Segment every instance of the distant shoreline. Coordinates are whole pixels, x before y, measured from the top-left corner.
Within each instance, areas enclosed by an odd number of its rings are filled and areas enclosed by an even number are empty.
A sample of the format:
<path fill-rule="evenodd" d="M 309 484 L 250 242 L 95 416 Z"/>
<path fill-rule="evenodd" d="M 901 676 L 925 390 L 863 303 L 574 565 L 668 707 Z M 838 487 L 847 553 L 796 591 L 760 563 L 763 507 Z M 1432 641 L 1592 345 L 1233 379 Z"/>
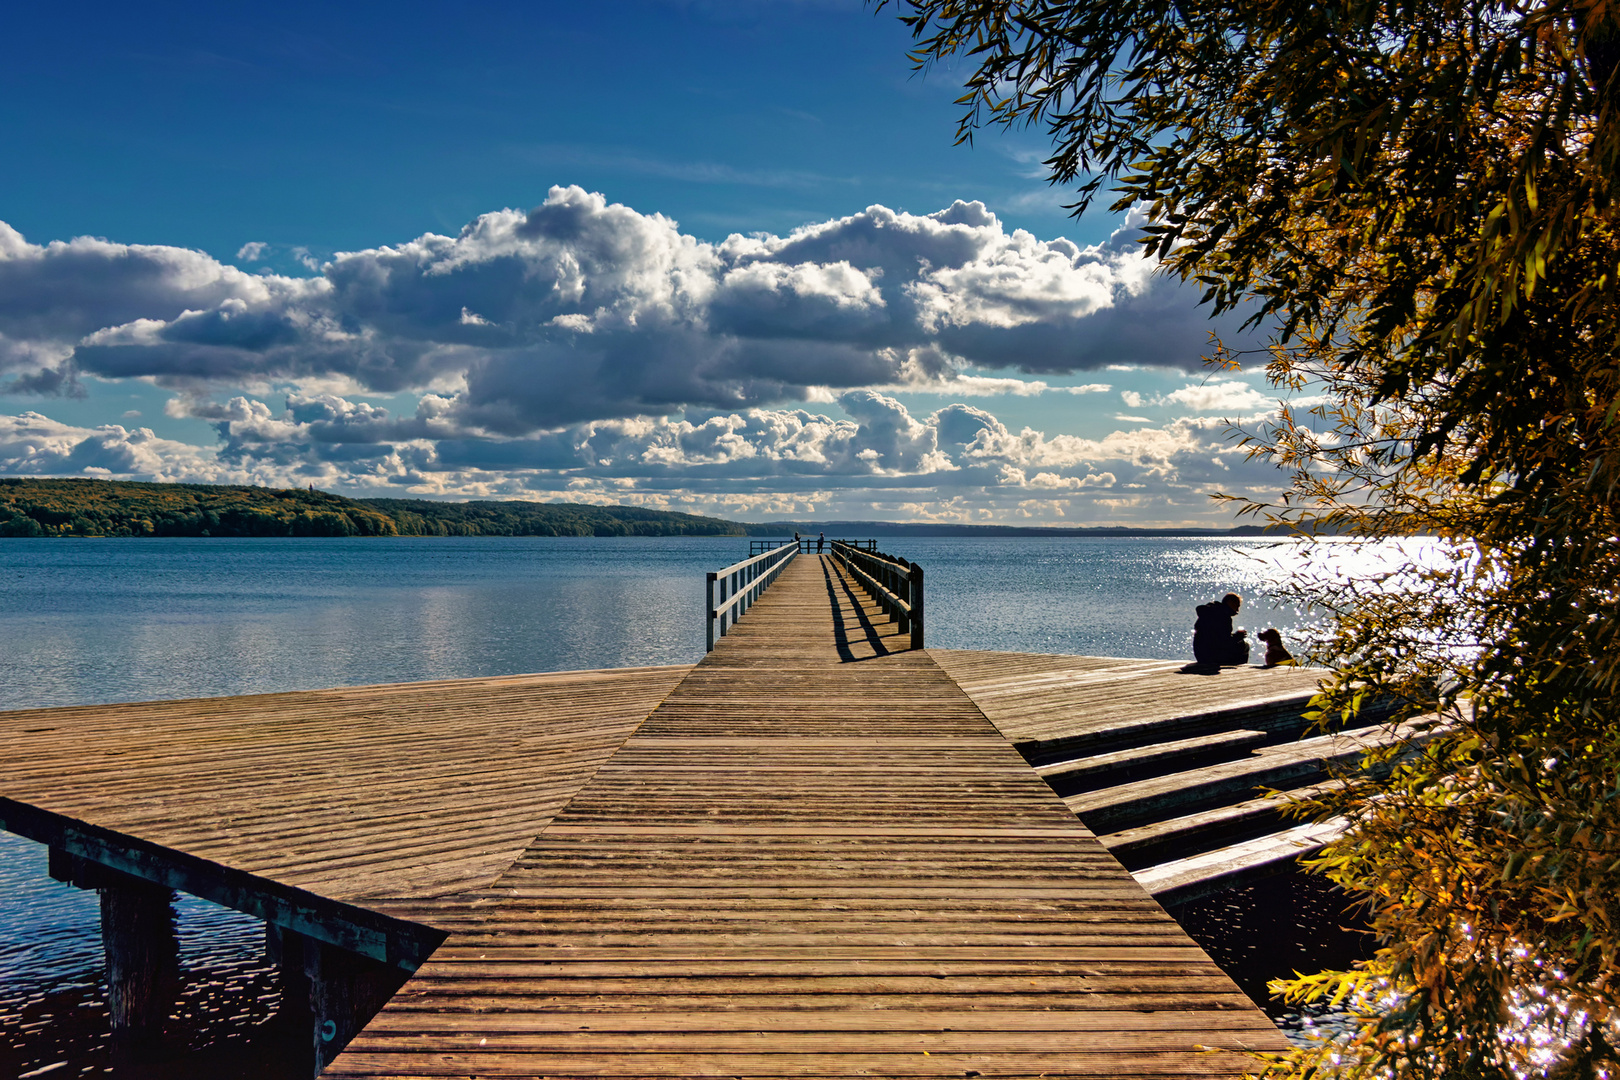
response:
<path fill-rule="evenodd" d="M 75 478 L 0 478 L 0 538 L 280 537 L 407 536 L 696 536 L 786 539 L 794 534 L 853 539 L 885 537 L 988 538 L 1122 538 L 1137 537 L 1282 538 L 1291 533 L 1254 524 L 1231 527 L 1033 526 L 967 523 L 858 521 L 852 520 L 746 522 L 631 506 L 499 500 L 354 499 L 312 489 L 156 483 Z"/>
<path fill-rule="evenodd" d="M 741 524 L 722 519 L 636 507 L 509 501 L 442 502 L 413 499 L 352 499 L 318 490 L 73 479 L 0 478 L 0 537 L 37 538 L 241 537 L 245 538 L 391 536 L 747 536 Z"/>

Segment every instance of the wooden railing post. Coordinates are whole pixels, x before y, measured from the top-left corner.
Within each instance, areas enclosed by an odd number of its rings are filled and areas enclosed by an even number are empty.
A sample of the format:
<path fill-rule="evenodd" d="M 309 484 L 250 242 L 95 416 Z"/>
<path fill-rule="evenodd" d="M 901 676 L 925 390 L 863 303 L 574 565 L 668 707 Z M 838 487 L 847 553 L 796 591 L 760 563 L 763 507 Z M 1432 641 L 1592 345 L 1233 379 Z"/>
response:
<path fill-rule="evenodd" d="M 911 606 L 910 617 L 911 648 L 919 650 L 925 648 L 924 639 L 924 572 L 922 567 L 914 562 L 909 562 L 910 593 L 909 602 Z"/>
<path fill-rule="evenodd" d="M 910 607 L 911 601 L 911 587 L 909 575 L 903 579 L 897 568 L 891 567 L 886 571 L 892 583 L 891 589 L 896 595 L 900 602 L 895 605 L 897 632 L 904 634 L 909 633 L 913 617 Z"/>
<path fill-rule="evenodd" d="M 706 652 L 712 652 L 715 644 L 715 628 L 714 623 L 716 615 L 715 604 L 715 587 L 717 576 L 717 572 L 708 572 L 706 576 L 704 618 L 706 630 Z"/>
<path fill-rule="evenodd" d="M 877 552 L 864 550 L 858 544 L 834 541 L 833 552 L 838 563 L 860 587 L 866 591 L 887 615 L 897 623 L 897 633 L 909 634 L 912 649 L 924 648 L 924 581 L 922 568 L 916 563 Z"/>
<path fill-rule="evenodd" d="M 713 651 L 717 638 L 725 636 L 729 628 L 748 610 L 791 559 L 800 553 L 800 546 L 783 543 L 732 566 L 706 574 L 705 622 L 706 626 L 706 651 Z"/>

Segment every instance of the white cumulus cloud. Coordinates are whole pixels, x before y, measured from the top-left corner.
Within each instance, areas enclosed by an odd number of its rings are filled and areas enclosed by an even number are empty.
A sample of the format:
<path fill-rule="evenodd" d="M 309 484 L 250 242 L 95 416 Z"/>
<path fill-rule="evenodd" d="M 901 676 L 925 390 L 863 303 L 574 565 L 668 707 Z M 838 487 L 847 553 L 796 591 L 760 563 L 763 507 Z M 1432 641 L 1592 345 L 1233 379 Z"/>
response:
<path fill-rule="evenodd" d="M 1009 379 L 976 385 L 966 367 L 1060 375 L 1126 361 L 1195 369 L 1209 325 L 1189 289 L 1155 272 L 1126 229 L 1107 243 L 1086 248 L 1005 228 L 981 203 L 959 202 L 933 215 L 905 214 L 879 206 L 779 236 L 732 236 L 717 245 L 697 240 L 660 214 L 644 214 L 577 187 L 557 187 L 534 209 L 483 213 L 454 236 L 433 234 L 319 260 L 302 248 L 291 251 L 315 276 L 250 275 L 193 250 L 82 238 L 37 245 L 0 223 L 0 376 L 0 393 L 71 393 L 81 378 L 140 378 L 194 394 L 272 382 L 347 387 L 379 393 L 453 390 L 451 411 L 466 429 L 511 436 L 577 422 L 697 409 L 735 410 L 856 390 L 938 383 L 962 394 L 1046 392 L 1040 380 Z M 243 262 L 261 259 L 268 246 L 252 241 L 236 253 Z M 1101 392 L 1101 383 L 1063 389 L 1065 393 Z"/>
<path fill-rule="evenodd" d="M 1190 385 L 1163 395 L 1162 403 L 1179 405 L 1199 411 L 1251 412 L 1266 408 L 1271 402 L 1251 385 L 1240 381 L 1230 380 L 1202 385 Z"/>

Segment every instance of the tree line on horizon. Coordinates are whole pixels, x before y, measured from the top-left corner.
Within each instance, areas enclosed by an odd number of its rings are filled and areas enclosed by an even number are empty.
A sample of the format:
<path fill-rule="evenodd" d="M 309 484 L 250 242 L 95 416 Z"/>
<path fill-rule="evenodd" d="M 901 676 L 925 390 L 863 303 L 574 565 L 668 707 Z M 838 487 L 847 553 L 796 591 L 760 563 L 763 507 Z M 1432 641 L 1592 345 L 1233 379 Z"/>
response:
<path fill-rule="evenodd" d="M 511 501 L 440 502 L 414 499 L 353 499 L 317 490 L 74 479 L 0 478 L 0 537 L 333 537 L 356 536 L 743 536 L 744 527 L 724 519 L 634 507 Z"/>

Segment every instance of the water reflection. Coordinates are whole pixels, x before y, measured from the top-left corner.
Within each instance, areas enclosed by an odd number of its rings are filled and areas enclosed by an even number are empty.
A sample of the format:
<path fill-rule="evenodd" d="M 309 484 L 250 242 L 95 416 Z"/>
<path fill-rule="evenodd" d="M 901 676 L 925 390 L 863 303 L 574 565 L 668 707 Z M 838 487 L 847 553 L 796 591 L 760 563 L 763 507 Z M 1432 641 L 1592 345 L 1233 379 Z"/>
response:
<path fill-rule="evenodd" d="M 0 708 L 266 692 L 372 683 L 585 668 L 692 662 L 702 654 L 701 593 L 704 572 L 746 554 L 746 542 L 727 538 L 588 540 L 541 538 L 404 538 L 397 540 L 141 540 L 108 542 L 5 541 L 0 557 Z"/>
<path fill-rule="evenodd" d="M 1301 1045 L 1314 1038 L 1344 1036 L 1351 1030 L 1347 1011 L 1325 1005 L 1301 1009 L 1269 996 L 1267 983 L 1300 972 L 1351 968 L 1356 961 L 1371 958 L 1376 946 L 1366 921 L 1344 892 L 1325 879 L 1295 870 L 1208 897 L 1173 911 L 1174 917 L 1252 1001 L 1265 1010 L 1288 1038 Z"/>
<path fill-rule="evenodd" d="M 929 595 L 929 644 L 934 647 L 1164 659 L 1189 659 L 1193 608 L 1235 590 L 1247 598 L 1240 623 L 1251 628 L 1277 626 L 1288 640 L 1297 640 L 1312 624 L 1307 614 L 1283 603 L 1278 595 L 1293 573 L 1286 555 L 1299 549 L 1294 542 L 1137 538 L 1024 539 L 980 544 L 933 538 L 906 539 L 903 553 L 926 566 Z"/>
<path fill-rule="evenodd" d="M 746 542 L 730 538 L 559 539 L 555 538 L 402 538 L 395 540 L 136 540 L 109 542 L 6 540 L 0 554 L 0 708 L 278 691 L 406 680 L 690 662 L 702 655 L 701 592 L 704 572 L 746 555 Z M 1286 583 L 1340 565 L 1370 572 L 1386 560 L 1436 558 L 1442 550 L 1435 541 L 1402 541 L 1370 546 L 1331 542 L 1309 559 L 1297 542 L 1138 538 L 986 539 L 898 538 L 882 544 L 925 565 L 929 584 L 929 643 L 935 647 L 1171 659 L 1188 657 L 1193 608 L 1232 590 L 1248 598 L 1240 621 L 1250 628 L 1275 625 L 1292 641 L 1309 632 L 1311 619 L 1277 599 Z"/>

